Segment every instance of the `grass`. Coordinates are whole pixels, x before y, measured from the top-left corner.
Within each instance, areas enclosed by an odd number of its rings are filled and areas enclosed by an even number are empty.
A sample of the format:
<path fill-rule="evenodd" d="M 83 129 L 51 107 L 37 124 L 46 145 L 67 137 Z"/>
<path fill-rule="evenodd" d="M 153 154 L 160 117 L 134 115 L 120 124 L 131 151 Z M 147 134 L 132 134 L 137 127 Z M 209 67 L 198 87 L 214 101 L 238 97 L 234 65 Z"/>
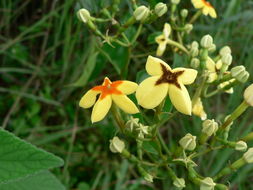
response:
<path fill-rule="evenodd" d="M 129 60 L 131 65 L 128 70 L 128 79 L 136 80 L 135 74 L 142 69 L 148 54 L 154 53 L 156 46 L 152 45 L 147 49 L 147 39 L 150 32 L 162 30 L 162 22 L 155 23 L 151 26 L 145 26 L 145 31 L 134 48 L 132 58 L 128 54 L 126 49 L 122 48 L 113 49 L 108 46 L 97 51 L 97 40 L 76 17 L 75 12 L 82 7 L 89 9 L 93 15 L 98 15 L 101 8 L 105 5 L 109 5 L 110 1 L 72 0 L 65 1 L 49 0 L 40 1 L 2 0 L 0 4 L 0 72 L 1 76 L 0 99 L 0 125 L 16 135 L 60 156 L 65 160 L 65 167 L 54 171 L 57 176 L 68 189 L 89 190 L 103 190 L 112 189 L 116 190 L 155 189 L 167 189 L 169 182 L 149 184 L 141 180 L 134 180 L 138 175 L 132 165 L 127 161 L 109 152 L 108 141 L 115 133 L 112 118 L 91 126 L 89 115 L 91 110 L 81 110 L 78 106 L 78 102 L 83 93 L 93 85 L 98 84 L 105 75 L 109 75 L 112 79 L 120 77 Z M 218 20 L 202 17 L 194 29 L 189 40 L 198 40 L 205 34 L 209 33 L 213 36 L 218 47 L 229 45 L 232 49 L 234 59 L 232 64 L 237 65 L 243 64 L 252 74 L 253 66 L 253 26 L 251 22 L 253 18 L 253 3 L 249 1 L 238 0 L 224 1 L 215 0 L 211 1 L 217 9 L 219 16 Z M 222 118 L 223 114 L 229 114 L 242 100 L 242 92 L 246 85 L 237 86 L 233 95 L 217 95 L 209 103 L 212 109 L 211 117 Z M 231 150 L 207 155 L 204 160 L 199 160 L 199 165 L 207 166 L 200 168 L 202 174 L 214 174 L 224 166 L 233 156 Z M 164 135 L 168 136 L 167 142 L 173 145 L 178 140 L 173 137 L 172 132 L 180 137 L 187 132 L 197 133 L 198 129 L 194 128 L 201 122 L 196 118 L 192 120 L 172 121 L 169 128 L 164 126 Z M 238 173 L 228 177 L 234 189 L 253 189 L 252 180 L 252 173 L 253 165 L 242 168 Z M 251 118 L 253 111 L 251 109 L 237 121 L 231 135 L 232 139 L 238 139 L 253 129 Z M 126 14 L 131 0 L 124 0 L 121 5 L 123 18 Z M 194 12 L 190 1 L 184 1 L 183 6 Z M 133 27 L 128 33 L 131 37 L 137 29 Z M 150 0 L 143 3 L 149 2 L 154 5 L 159 0 Z M 120 56 L 126 57 L 118 63 Z M 253 81 L 252 75 L 248 81 Z M 108 59 L 108 55 L 114 59 Z M 253 145 L 251 141 L 249 145 Z"/>

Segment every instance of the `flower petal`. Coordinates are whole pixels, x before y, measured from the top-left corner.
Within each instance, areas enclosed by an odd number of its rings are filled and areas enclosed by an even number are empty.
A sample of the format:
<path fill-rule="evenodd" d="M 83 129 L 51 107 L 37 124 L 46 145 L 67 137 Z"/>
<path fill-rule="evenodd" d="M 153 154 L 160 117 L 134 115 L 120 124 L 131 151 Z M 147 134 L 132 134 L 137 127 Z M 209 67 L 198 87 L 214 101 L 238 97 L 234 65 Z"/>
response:
<path fill-rule="evenodd" d="M 210 8 L 208 6 L 204 6 L 202 10 L 202 13 L 207 16 L 209 14 Z"/>
<path fill-rule="evenodd" d="M 216 72 L 215 66 L 217 65 L 215 63 L 209 56 L 206 61 L 206 68 L 210 71 L 212 72 Z"/>
<path fill-rule="evenodd" d="M 177 68 L 173 69 L 173 72 L 185 71 L 182 74 L 178 76 L 178 80 L 184 84 L 187 85 L 192 84 L 195 80 L 197 76 L 198 71 L 193 69 L 183 68 Z"/>
<path fill-rule="evenodd" d="M 134 93 L 136 90 L 138 86 L 139 85 L 131 81 L 124 80 L 117 88 L 118 90 L 122 92 L 122 93 L 127 95 L 130 94 Z"/>
<path fill-rule="evenodd" d="M 213 18 L 217 18 L 217 16 L 216 12 L 214 8 L 210 8 L 209 13 L 209 15 Z"/>
<path fill-rule="evenodd" d="M 165 42 L 161 42 L 158 46 L 156 53 L 157 56 L 162 56 L 166 49 L 167 44 L 166 41 Z"/>
<path fill-rule="evenodd" d="M 157 76 L 153 76 L 155 77 L 150 77 L 141 82 L 136 92 L 136 96 L 138 103 L 138 104 L 147 109 L 152 109 L 159 105 L 163 100 L 167 94 L 168 90 L 168 85 L 167 83 L 163 83 L 158 85 L 156 85 L 157 80 L 161 77 Z"/>
<path fill-rule="evenodd" d="M 139 111 L 135 104 L 125 95 L 112 95 L 112 99 L 119 108 L 121 109 L 125 112 L 131 114 L 135 114 L 139 112 Z"/>
<path fill-rule="evenodd" d="M 171 28 L 170 24 L 166 23 L 164 24 L 163 33 L 165 38 L 167 39 L 169 36 L 171 32 Z"/>
<path fill-rule="evenodd" d="M 198 9 L 203 7 L 206 5 L 201 1 L 203 0 L 193 0 L 191 1 L 194 7 Z"/>
<path fill-rule="evenodd" d="M 168 70 L 171 70 L 170 66 L 162 60 L 158 58 L 151 56 L 149 56 L 146 63 L 146 69 L 149 75 L 154 75 L 152 76 L 158 75 L 162 75 L 163 73 L 162 69 L 161 64 L 165 66 Z"/>
<path fill-rule="evenodd" d="M 92 90 L 90 90 L 87 92 L 85 94 L 81 99 L 79 103 L 79 106 L 84 108 L 88 108 L 94 105 L 94 104 L 96 100 L 96 96 L 100 93 L 99 91 L 95 91 L 91 89 Z"/>
<path fill-rule="evenodd" d="M 184 85 L 180 83 L 180 87 L 182 88 L 178 88 L 177 86 L 173 85 L 169 85 L 169 95 L 172 103 L 177 110 L 182 113 L 187 115 L 191 115 L 192 109 L 192 103 L 188 92 Z"/>
<path fill-rule="evenodd" d="M 112 99 L 110 95 L 107 96 L 102 99 L 99 98 L 95 105 L 94 106 L 92 112 L 91 119 L 92 123 L 97 122 L 101 120 L 105 117 L 108 112 L 110 108 L 112 103 Z"/>

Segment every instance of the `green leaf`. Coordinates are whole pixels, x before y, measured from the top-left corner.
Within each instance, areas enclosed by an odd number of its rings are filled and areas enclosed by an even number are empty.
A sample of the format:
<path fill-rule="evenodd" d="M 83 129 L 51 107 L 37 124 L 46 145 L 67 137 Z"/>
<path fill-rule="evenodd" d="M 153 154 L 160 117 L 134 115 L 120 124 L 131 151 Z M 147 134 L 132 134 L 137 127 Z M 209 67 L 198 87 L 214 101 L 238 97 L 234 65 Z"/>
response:
<path fill-rule="evenodd" d="M 129 55 L 128 48 L 124 47 L 121 46 L 117 44 L 113 44 L 114 47 L 109 46 L 111 45 L 105 44 L 104 45 L 101 49 L 99 49 L 102 55 L 110 62 L 117 72 L 119 74 L 121 74 L 122 70 L 124 70 L 129 60 L 128 61 Z"/>
<path fill-rule="evenodd" d="M 12 134 L 2 129 L 0 131 L 0 171 L 0 182 L 6 182 L 10 180 L 15 180 L 29 175 L 34 174 L 47 169 L 63 165 L 63 160 L 60 158 L 54 155 L 36 147 L 31 144 L 24 141 L 18 138 Z"/>
<path fill-rule="evenodd" d="M 148 152 L 152 154 L 158 155 L 159 154 L 157 150 L 158 150 L 158 147 L 155 142 L 149 141 L 144 141 L 143 144 L 143 149 Z"/>
<path fill-rule="evenodd" d="M 73 86 L 77 86 L 77 87 L 81 86 L 85 86 L 87 83 L 95 67 L 97 58 L 98 52 L 93 52 L 93 50 L 90 54 L 90 55 L 84 68 L 83 72 L 81 76 L 73 85 Z"/>
<path fill-rule="evenodd" d="M 0 184 L 0 189 L 3 190 L 64 190 L 66 189 L 58 180 L 55 176 L 48 171 L 44 171 L 34 175 L 19 179 L 19 180 L 9 182 L 9 183 Z"/>

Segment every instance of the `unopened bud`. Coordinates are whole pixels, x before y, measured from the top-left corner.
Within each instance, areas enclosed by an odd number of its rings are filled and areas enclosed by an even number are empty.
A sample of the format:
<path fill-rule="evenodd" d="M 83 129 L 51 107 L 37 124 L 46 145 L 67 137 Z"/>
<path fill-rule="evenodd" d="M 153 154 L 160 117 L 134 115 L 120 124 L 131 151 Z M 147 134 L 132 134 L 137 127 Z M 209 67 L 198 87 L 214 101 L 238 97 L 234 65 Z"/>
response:
<path fill-rule="evenodd" d="M 243 157 L 246 162 L 249 163 L 253 163 L 253 148 L 249 148 L 247 152 L 245 153 L 244 153 Z"/>
<path fill-rule="evenodd" d="M 177 4 L 176 5 L 180 3 L 180 0 L 171 0 L 172 5 L 173 4 Z"/>
<path fill-rule="evenodd" d="M 230 54 L 226 54 L 222 56 L 222 60 L 223 64 L 228 65 L 228 66 L 231 65 L 232 61 L 232 55 Z"/>
<path fill-rule="evenodd" d="M 147 7 L 143 5 L 141 6 L 140 6 L 135 10 L 133 14 L 134 14 L 135 19 L 138 21 L 144 22 L 148 17 L 150 13 L 149 7 L 148 9 Z"/>
<path fill-rule="evenodd" d="M 199 45 L 197 41 L 193 41 L 191 45 L 191 48 L 197 48 L 198 50 L 199 46 Z"/>
<path fill-rule="evenodd" d="M 235 146 L 235 150 L 244 152 L 245 151 L 247 150 L 247 143 L 243 141 L 238 141 Z"/>
<path fill-rule="evenodd" d="M 199 49 L 197 48 L 191 48 L 190 50 L 190 54 L 193 58 L 194 57 L 198 56 L 199 52 Z"/>
<path fill-rule="evenodd" d="M 191 24 L 186 24 L 185 27 L 186 32 L 189 33 L 191 33 L 189 32 L 193 29 L 193 25 Z"/>
<path fill-rule="evenodd" d="M 187 134 L 182 138 L 180 139 L 179 143 L 184 150 L 188 150 L 191 151 L 195 149 L 196 145 L 196 136 L 193 136 L 189 133 Z"/>
<path fill-rule="evenodd" d="M 91 17 L 89 11 L 88 10 L 83 8 L 83 9 L 78 10 L 77 15 L 78 19 L 83 22 L 85 23 L 89 21 Z"/>
<path fill-rule="evenodd" d="M 183 189 L 184 187 L 185 189 L 185 180 L 182 178 L 177 178 L 173 181 L 173 185 L 179 190 Z"/>
<path fill-rule="evenodd" d="M 198 58 L 194 58 L 192 59 L 190 64 L 192 68 L 196 68 L 195 69 L 199 67 L 200 63 L 200 60 Z"/>
<path fill-rule="evenodd" d="M 214 121 L 216 120 L 213 119 L 211 120 L 205 120 L 202 125 L 202 133 L 206 134 L 207 136 L 211 136 L 217 132 L 218 128 L 218 123 Z"/>
<path fill-rule="evenodd" d="M 125 145 L 124 141 L 120 140 L 117 136 L 115 137 L 111 140 L 110 141 L 110 147 L 109 145 L 110 150 L 114 153 L 120 153 L 124 150 L 125 146 Z"/>
<path fill-rule="evenodd" d="M 210 52 L 214 52 L 216 49 L 216 45 L 214 44 L 212 44 L 210 48 L 208 48 L 209 53 Z"/>
<path fill-rule="evenodd" d="M 180 13 L 183 18 L 186 18 L 188 15 L 188 10 L 186 9 L 182 9 Z"/>
<path fill-rule="evenodd" d="M 200 186 L 200 190 L 214 190 L 214 186 L 215 188 L 216 183 L 214 183 L 213 179 L 209 177 L 207 177 L 202 180 L 201 181 Z"/>
<path fill-rule="evenodd" d="M 242 83 L 244 83 L 248 80 L 249 74 L 245 69 L 245 67 L 241 65 L 242 66 L 237 66 L 231 69 L 231 73 L 232 77 L 233 77 L 238 81 Z"/>
<path fill-rule="evenodd" d="M 159 3 L 155 6 L 155 13 L 156 13 L 158 17 L 160 17 L 166 13 L 168 9 L 166 4 L 165 4 L 161 2 Z"/>
<path fill-rule="evenodd" d="M 229 46 L 225 46 L 221 49 L 220 50 L 219 52 L 220 56 L 224 56 L 226 54 L 231 54 L 231 50 Z"/>
<path fill-rule="evenodd" d="M 203 48 L 207 48 L 207 49 L 212 47 L 213 41 L 213 40 L 212 36 L 208 35 L 204 35 L 206 36 L 203 36 L 200 43 Z"/>
<path fill-rule="evenodd" d="M 248 86 L 244 92 L 244 99 L 247 104 L 251 106 L 253 106 L 253 84 L 249 85 L 251 86 Z"/>

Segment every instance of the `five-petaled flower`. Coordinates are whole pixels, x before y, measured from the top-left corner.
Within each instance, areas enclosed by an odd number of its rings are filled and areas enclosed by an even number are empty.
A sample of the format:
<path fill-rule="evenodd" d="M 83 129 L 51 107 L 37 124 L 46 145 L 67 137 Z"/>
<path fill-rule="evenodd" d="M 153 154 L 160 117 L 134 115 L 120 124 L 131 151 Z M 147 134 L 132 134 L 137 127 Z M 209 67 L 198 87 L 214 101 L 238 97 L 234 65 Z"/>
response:
<path fill-rule="evenodd" d="M 197 71 L 193 69 L 180 68 L 176 68 L 172 70 L 169 65 L 160 59 L 150 56 L 149 55 L 146 65 L 146 69 L 148 73 L 152 77 L 149 77 L 142 82 L 140 84 L 136 92 L 136 97 L 139 105 L 147 109 L 152 109 L 159 105 L 165 98 L 168 93 L 172 103 L 179 112 L 189 115 L 191 115 L 192 109 L 192 105 L 190 97 L 188 92 L 184 85 L 188 85 L 193 83 L 197 75 Z"/>
<path fill-rule="evenodd" d="M 135 104 L 125 95 L 131 94 L 135 92 L 138 86 L 136 83 L 130 81 L 122 80 L 117 81 L 113 82 L 110 81 L 109 78 L 105 77 L 103 84 L 99 86 L 96 86 L 89 90 L 81 99 L 79 103 L 80 107 L 87 108 L 91 107 L 94 105 L 92 112 L 91 119 L 92 123 L 97 122 L 101 120 L 105 117 L 109 110 L 112 104 L 112 101 L 120 108 L 127 113 L 132 114 L 138 113 L 139 111 Z M 100 94 L 99 98 L 97 99 L 97 94 Z"/>
<path fill-rule="evenodd" d="M 158 56 L 162 56 L 166 49 L 167 43 L 169 39 L 170 38 L 168 38 L 171 32 L 171 28 L 170 24 L 166 23 L 164 24 L 163 33 L 155 38 L 155 40 L 158 44 L 158 46 L 156 54 Z"/>
<path fill-rule="evenodd" d="M 193 5 L 196 9 L 201 9 L 203 14 L 205 15 L 209 15 L 214 18 L 217 18 L 217 16 L 216 12 L 214 8 L 211 4 L 211 3 L 205 0 L 191 0 Z"/>

